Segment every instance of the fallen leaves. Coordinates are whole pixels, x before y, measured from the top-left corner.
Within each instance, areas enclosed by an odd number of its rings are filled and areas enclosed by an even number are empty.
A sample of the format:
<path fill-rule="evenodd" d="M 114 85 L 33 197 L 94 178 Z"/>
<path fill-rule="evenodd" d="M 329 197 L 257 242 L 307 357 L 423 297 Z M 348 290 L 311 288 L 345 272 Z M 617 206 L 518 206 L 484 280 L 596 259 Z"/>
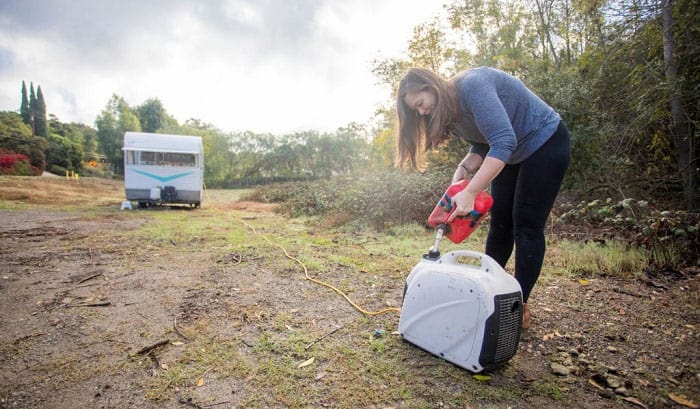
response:
<path fill-rule="evenodd" d="M 598 390 L 605 391 L 606 389 L 593 379 L 589 379 L 588 381 L 590 385 L 591 385 L 598 389 Z"/>
<path fill-rule="evenodd" d="M 555 330 L 553 333 L 549 333 L 544 335 L 542 338 L 543 341 L 547 341 L 551 340 L 555 338 L 561 338 L 565 336 Z"/>
<path fill-rule="evenodd" d="M 645 409 L 648 409 L 648 407 L 640 401 L 637 399 L 633 397 L 622 397 L 621 399 L 628 402 L 632 403 Z"/>
<path fill-rule="evenodd" d="M 672 393 L 669 393 L 668 396 L 671 400 L 680 405 L 690 408 L 694 409 L 698 409 L 699 408 L 698 404 L 695 403 L 684 396 L 682 395 L 676 395 Z"/>
<path fill-rule="evenodd" d="M 204 379 L 205 375 L 213 368 L 209 368 L 199 377 L 196 383 L 196 386 L 199 387 L 203 386 L 205 382 Z"/>
<path fill-rule="evenodd" d="M 296 367 L 300 369 L 308 366 L 314 363 L 315 361 L 315 357 L 311 357 L 311 358 L 299 364 L 299 365 Z"/>

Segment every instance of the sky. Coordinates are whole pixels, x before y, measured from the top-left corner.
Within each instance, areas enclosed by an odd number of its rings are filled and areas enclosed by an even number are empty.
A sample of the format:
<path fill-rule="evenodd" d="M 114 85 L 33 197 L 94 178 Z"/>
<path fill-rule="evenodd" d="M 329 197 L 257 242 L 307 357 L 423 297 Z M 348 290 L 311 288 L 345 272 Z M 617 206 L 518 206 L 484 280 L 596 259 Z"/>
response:
<path fill-rule="evenodd" d="M 92 126 L 113 94 L 123 97 L 130 106 L 138 106 L 150 98 L 158 98 L 168 112 L 181 123 L 195 117 L 226 132 L 250 131 L 261 133 L 283 134 L 312 129 L 331 132 L 352 122 L 369 123 L 378 107 L 392 101 L 389 86 L 381 85 L 371 71 L 373 59 L 404 57 L 414 26 L 431 21 L 440 14 L 444 0 L 50 0 L 0 0 L 0 111 L 18 111 L 21 101 L 21 82 L 41 87 L 49 114 L 55 114 L 61 122 L 79 122 Z"/>

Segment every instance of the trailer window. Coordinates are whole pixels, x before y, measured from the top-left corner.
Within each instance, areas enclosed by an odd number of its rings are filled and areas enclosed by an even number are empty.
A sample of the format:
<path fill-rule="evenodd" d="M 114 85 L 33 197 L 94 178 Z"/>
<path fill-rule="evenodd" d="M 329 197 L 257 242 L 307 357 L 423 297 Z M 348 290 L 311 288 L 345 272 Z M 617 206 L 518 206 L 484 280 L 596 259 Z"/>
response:
<path fill-rule="evenodd" d="M 127 164 L 132 164 L 158 166 L 181 167 L 195 167 L 197 164 L 196 154 L 187 153 L 157 152 L 145 151 L 135 152 L 131 151 L 127 153 Z"/>
<path fill-rule="evenodd" d="M 126 152 L 126 161 L 127 165 L 133 165 L 136 163 L 136 159 L 135 158 L 136 152 L 134 151 L 129 151 L 131 150 L 127 151 Z"/>
<path fill-rule="evenodd" d="M 162 165 L 166 166 L 185 167 L 195 167 L 196 163 L 195 155 L 190 153 L 162 153 Z"/>
<path fill-rule="evenodd" d="M 156 159 L 156 152 L 152 152 L 142 151 L 140 153 L 140 157 L 139 164 L 142 165 L 155 165 L 157 164 Z"/>

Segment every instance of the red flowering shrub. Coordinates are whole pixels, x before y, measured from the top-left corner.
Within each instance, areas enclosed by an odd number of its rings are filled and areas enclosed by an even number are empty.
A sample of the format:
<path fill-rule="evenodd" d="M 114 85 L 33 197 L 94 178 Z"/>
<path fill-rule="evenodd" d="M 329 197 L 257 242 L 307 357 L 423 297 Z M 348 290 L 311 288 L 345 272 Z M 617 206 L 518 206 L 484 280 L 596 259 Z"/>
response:
<path fill-rule="evenodd" d="M 27 155 L 22 154 L 7 150 L 0 149 L 0 174 L 7 175 L 33 175 L 34 173 L 28 157 Z"/>

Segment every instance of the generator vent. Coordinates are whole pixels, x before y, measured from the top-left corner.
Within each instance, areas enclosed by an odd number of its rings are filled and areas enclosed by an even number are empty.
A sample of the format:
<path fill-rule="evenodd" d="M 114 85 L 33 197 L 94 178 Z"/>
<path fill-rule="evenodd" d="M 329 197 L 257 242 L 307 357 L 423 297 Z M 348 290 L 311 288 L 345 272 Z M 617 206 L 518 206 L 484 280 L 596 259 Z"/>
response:
<path fill-rule="evenodd" d="M 500 365 L 504 363 L 514 356 L 517 351 L 521 334 L 521 328 L 523 309 L 521 292 L 496 295 L 494 298 L 495 308 L 494 312 L 487 320 L 485 324 L 484 340 L 481 353 L 479 359 L 479 363 L 485 368 L 492 368 Z"/>

